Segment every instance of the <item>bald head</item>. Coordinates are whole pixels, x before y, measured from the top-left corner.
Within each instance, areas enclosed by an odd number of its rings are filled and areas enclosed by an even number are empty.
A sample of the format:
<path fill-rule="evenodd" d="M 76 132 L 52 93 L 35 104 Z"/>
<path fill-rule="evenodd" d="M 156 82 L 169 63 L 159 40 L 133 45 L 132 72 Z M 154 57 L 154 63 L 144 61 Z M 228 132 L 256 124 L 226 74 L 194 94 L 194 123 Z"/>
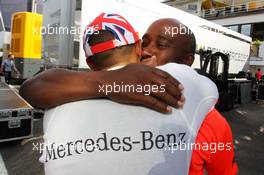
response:
<path fill-rule="evenodd" d="M 195 49 L 196 45 L 195 37 L 191 30 L 179 21 L 173 18 L 163 18 L 158 20 L 157 20 L 150 25 L 149 29 L 152 28 L 160 28 L 161 30 L 160 32 L 172 38 L 173 43 L 170 43 L 174 46 L 179 47 L 181 46 L 181 51 L 184 53 L 195 53 Z"/>
<path fill-rule="evenodd" d="M 143 37 L 142 49 L 142 58 L 145 59 L 150 57 L 154 55 L 157 57 L 157 65 L 161 65 L 165 64 L 169 62 L 175 62 L 177 63 L 191 65 L 193 62 L 196 44 L 194 35 L 187 27 L 177 20 L 172 18 L 164 18 L 156 21 L 151 24 Z"/>

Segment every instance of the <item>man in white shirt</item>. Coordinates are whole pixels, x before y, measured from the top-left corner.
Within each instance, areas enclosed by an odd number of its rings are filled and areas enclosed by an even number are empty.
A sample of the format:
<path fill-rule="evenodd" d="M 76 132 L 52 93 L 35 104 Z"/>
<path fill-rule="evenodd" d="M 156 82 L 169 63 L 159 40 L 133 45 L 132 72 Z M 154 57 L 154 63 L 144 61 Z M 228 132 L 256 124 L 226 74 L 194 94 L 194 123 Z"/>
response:
<path fill-rule="evenodd" d="M 217 90 L 214 84 L 208 79 L 199 75 L 192 69 L 188 66 L 171 63 L 160 67 L 159 68 L 168 72 L 180 81 L 184 87 L 184 95 L 186 99 L 186 103 L 181 111 L 174 109 L 171 114 L 166 115 L 141 107 L 118 104 L 107 100 L 93 100 L 70 103 L 49 110 L 46 114 L 44 125 L 44 150 L 41 160 L 45 165 L 45 171 L 47 175 L 56 174 L 139 174 L 188 174 L 188 170 L 192 151 L 190 146 L 194 141 L 199 128 L 205 116 L 213 107 L 217 100 L 218 96 Z M 89 33 L 85 33 L 84 38 L 84 48 L 87 58 L 87 63 L 95 70 L 107 69 L 106 70 L 116 69 L 139 60 L 141 54 L 140 46 L 136 33 L 129 23 L 120 15 L 103 13 L 94 20 L 88 27 L 99 26 L 99 34 Z M 97 88 L 105 93 L 112 91 L 116 91 L 116 93 L 123 93 L 120 91 L 142 91 L 147 95 L 152 91 L 164 91 L 163 86 L 160 82 L 156 82 L 150 86 L 141 87 L 127 86 L 118 80 L 114 84 L 110 84 L 106 87 L 99 87 Z M 113 21 L 111 17 L 116 17 Z M 122 75 L 122 70 L 118 72 Z M 180 150 L 182 144 L 184 148 Z"/>

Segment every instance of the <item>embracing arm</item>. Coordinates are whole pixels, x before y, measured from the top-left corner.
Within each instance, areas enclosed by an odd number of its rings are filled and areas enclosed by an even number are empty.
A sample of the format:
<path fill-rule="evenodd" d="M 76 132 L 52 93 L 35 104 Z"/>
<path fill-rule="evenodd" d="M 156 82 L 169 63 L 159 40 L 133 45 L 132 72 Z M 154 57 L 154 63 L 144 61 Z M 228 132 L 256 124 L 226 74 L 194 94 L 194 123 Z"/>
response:
<path fill-rule="evenodd" d="M 119 70 L 109 71 L 80 72 L 61 69 L 52 69 L 45 71 L 30 79 L 24 82 L 20 89 L 20 95 L 28 101 L 32 106 L 40 108 L 50 108 L 69 102 L 93 98 L 97 98 L 106 97 L 112 100 L 122 103 L 143 105 L 161 112 L 170 112 L 171 108 L 167 106 L 180 107 L 183 105 L 182 94 L 182 87 L 178 81 L 165 72 L 148 66 L 136 64 L 131 64 Z M 154 92 L 149 95 L 145 95 L 144 93 L 112 93 L 107 94 L 100 92 L 100 87 L 110 84 L 115 83 L 113 82 L 131 85 L 151 85 L 155 84 L 160 85 L 165 85 L 165 92 Z"/>
<path fill-rule="evenodd" d="M 50 69 L 43 72 L 29 79 L 23 83 L 21 87 L 19 92 L 22 97 L 26 99 L 29 103 L 35 107 L 42 108 L 49 108 L 57 106 L 67 102 L 70 102 L 90 98 L 99 97 L 100 94 L 97 91 L 97 85 L 99 84 L 97 80 L 100 76 L 100 72 L 82 72 L 72 71 L 64 69 Z"/>

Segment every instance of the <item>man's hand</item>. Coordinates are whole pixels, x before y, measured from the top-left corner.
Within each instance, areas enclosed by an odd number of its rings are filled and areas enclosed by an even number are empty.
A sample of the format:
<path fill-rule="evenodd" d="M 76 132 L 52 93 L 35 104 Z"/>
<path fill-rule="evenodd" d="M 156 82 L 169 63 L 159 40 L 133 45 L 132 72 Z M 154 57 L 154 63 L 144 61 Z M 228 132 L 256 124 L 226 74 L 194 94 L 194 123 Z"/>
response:
<path fill-rule="evenodd" d="M 17 78 L 21 77 L 21 74 L 18 70 L 17 74 Z"/>
<path fill-rule="evenodd" d="M 109 86 L 114 84 L 123 85 L 123 87 L 131 85 L 134 87 L 143 87 L 147 85 L 151 87 L 164 87 L 163 91 L 150 91 L 149 95 L 146 95 L 144 92 L 132 91 L 130 88 L 130 92 L 125 91 L 117 92 L 110 92 L 107 97 L 117 102 L 123 103 L 134 104 L 139 104 L 157 110 L 157 111 L 166 113 L 171 112 L 172 109 L 168 105 L 178 108 L 183 106 L 185 100 L 182 94 L 183 86 L 175 79 L 167 73 L 161 70 L 144 65 L 138 64 L 131 64 L 121 69 L 108 72 L 105 72 L 105 76 L 102 81 L 99 80 L 101 84 L 105 86 Z"/>

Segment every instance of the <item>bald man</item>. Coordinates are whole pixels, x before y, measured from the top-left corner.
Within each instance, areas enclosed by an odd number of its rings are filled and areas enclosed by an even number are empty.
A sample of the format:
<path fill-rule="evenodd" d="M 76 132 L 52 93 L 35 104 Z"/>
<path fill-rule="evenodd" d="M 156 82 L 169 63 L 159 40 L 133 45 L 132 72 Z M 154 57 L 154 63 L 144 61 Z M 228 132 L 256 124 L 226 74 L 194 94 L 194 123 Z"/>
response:
<path fill-rule="evenodd" d="M 210 175 L 230 175 L 237 174 L 238 170 L 236 163 L 235 163 L 232 137 L 232 133 L 230 127 L 227 122 L 218 111 L 213 109 L 206 117 L 200 129 L 196 138 L 196 143 L 212 145 L 215 144 L 220 145 L 225 144 L 229 144 L 231 148 L 230 150 L 223 150 L 217 149 L 215 153 L 213 153 L 209 150 L 203 149 L 194 149 L 189 173 L 191 175 L 203 175 L 204 168 L 208 173 Z M 169 28 L 178 28 L 185 27 L 184 25 L 175 19 L 165 18 L 156 21 L 152 23 L 143 37 L 142 48 L 142 60 L 146 62 L 151 62 L 152 65 L 161 65 L 165 63 L 172 62 L 185 64 L 191 66 L 194 60 L 195 49 L 196 45 L 195 36 L 191 33 L 180 33 L 173 35 L 166 30 Z M 157 59 L 153 60 L 150 58 L 155 55 Z M 190 31 L 186 26 L 186 31 Z"/>
<path fill-rule="evenodd" d="M 147 31 L 143 36 L 142 41 L 142 61 L 147 62 L 146 60 L 150 61 L 156 65 L 162 65 L 171 62 L 189 65 L 190 67 L 193 63 L 194 59 L 194 55 L 196 47 L 196 41 L 194 36 L 190 29 L 176 20 L 174 19 L 167 18 L 161 19 L 156 21 L 150 25 Z M 173 26 L 175 30 L 176 29 L 185 28 L 186 33 L 184 34 L 177 33 L 172 34 L 172 30 Z M 154 55 L 156 56 L 155 63 L 150 58 Z"/>

